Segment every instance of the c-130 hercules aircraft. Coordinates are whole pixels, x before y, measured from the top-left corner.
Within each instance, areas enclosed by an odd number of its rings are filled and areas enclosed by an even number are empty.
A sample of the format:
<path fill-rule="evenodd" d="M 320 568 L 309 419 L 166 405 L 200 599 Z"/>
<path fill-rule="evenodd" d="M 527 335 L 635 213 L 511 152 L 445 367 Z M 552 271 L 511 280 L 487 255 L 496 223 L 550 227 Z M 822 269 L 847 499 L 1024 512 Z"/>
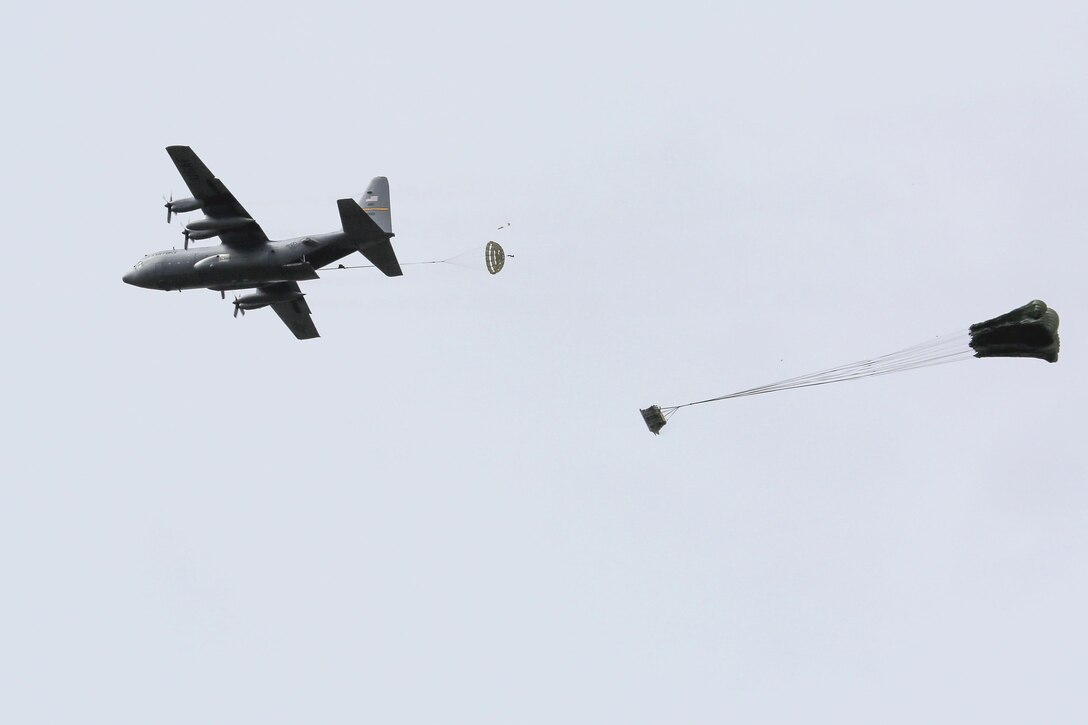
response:
<path fill-rule="evenodd" d="M 171 146 L 166 149 L 192 194 L 192 198 L 167 201 L 167 222 L 173 214 L 201 210 L 206 218 L 189 222 L 184 228 L 184 250 L 170 249 L 147 255 L 121 278 L 126 283 L 145 288 L 163 290 L 209 289 L 220 292 L 224 299 L 226 291 L 255 288 L 255 292 L 235 298 L 235 313 L 270 306 L 299 340 L 319 337 L 298 281 L 318 279 L 316 270 L 358 251 L 386 276 L 402 276 L 402 271 L 390 241 L 392 233 L 388 180 L 384 177 L 374 177 L 358 202 L 350 198 L 337 200 L 343 230 L 271 242 L 261 228 L 223 184 L 187 146 Z M 221 245 L 189 249 L 189 241 L 209 238 L 218 235 Z"/>

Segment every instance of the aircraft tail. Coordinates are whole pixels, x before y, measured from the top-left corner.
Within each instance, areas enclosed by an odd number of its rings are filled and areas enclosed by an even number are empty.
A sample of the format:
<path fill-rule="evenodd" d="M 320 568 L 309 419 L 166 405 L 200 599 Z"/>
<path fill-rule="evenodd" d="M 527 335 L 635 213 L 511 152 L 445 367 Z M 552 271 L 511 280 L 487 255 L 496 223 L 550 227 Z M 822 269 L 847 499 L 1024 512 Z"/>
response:
<path fill-rule="evenodd" d="M 392 236 L 389 203 L 388 181 L 384 177 L 377 177 L 371 182 L 366 195 L 357 202 L 352 199 L 341 199 L 337 202 L 343 229 L 360 253 L 364 255 L 370 262 L 387 276 L 399 276 L 403 274 L 390 240 Z"/>
<path fill-rule="evenodd" d="M 379 176 L 371 180 L 364 195 L 360 197 L 358 203 L 377 224 L 385 232 L 391 237 L 393 236 L 391 220 L 389 185 L 387 178 Z"/>

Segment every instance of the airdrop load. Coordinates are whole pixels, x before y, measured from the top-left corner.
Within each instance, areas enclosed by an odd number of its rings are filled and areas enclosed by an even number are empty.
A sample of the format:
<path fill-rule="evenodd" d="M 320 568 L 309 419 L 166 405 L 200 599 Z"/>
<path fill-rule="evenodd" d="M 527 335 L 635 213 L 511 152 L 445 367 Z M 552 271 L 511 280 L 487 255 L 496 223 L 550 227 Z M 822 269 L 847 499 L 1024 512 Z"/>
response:
<path fill-rule="evenodd" d="M 1058 314 L 1039 299 L 994 318 L 972 325 L 967 329 L 889 354 L 716 397 L 675 406 L 660 407 L 656 405 L 640 410 L 648 429 L 657 435 L 670 417 L 681 408 L 728 399 L 847 381 L 958 361 L 975 357 L 1030 357 L 1052 362 L 1057 362 L 1059 350 Z"/>
<path fill-rule="evenodd" d="M 639 409 L 649 430 L 657 436 L 667 421 L 659 406 L 653 405 L 646 409 Z"/>

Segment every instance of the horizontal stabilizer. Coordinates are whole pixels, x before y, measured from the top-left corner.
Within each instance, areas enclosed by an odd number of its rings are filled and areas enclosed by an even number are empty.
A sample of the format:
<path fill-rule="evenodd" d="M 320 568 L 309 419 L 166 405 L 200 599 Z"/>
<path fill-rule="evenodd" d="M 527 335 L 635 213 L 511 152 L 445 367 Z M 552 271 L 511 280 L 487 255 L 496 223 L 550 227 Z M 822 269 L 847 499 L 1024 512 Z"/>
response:
<path fill-rule="evenodd" d="M 403 274 L 390 240 L 391 235 L 385 231 L 352 199 L 340 199 L 337 203 L 340 214 L 343 230 L 361 253 L 377 268 L 388 276 L 399 276 Z"/>
<path fill-rule="evenodd" d="M 387 276 L 402 276 L 403 274 L 391 242 L 387 239 L 382 242 L 374 244 L 368 247 L 361 248 L 359 251 L 377 268 Z"/>

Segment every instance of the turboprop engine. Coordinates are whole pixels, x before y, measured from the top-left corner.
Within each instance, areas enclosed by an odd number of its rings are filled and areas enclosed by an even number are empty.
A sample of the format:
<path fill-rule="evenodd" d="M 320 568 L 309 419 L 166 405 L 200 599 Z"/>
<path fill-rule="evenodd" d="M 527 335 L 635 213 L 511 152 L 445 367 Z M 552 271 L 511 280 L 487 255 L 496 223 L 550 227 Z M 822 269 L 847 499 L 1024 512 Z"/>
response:
<path fill-rule="evenodd" d="M 244 217 L 231 217 L 227 218 L 203 218 L 188 223 L 182 231 L 186 250 L 190 241 L 206 239 L 219 235 L 221 232 L 240 227 L 253 222 L 251 218 Z"/>
<path fill-rule="evenodd" d="M 235 298 L 234 303 L 234 314 L 236 318 L 240 311 L 244 315 L 246 310 L 258 309 L 275 303 L 295 301 L 305 296 L 303 292 L 289 289 L 270 291 L 266 289 L 260 289 L 255 292 Z"/>
<path fill-rule="evenodd" d="M 172 215 L 194 211 L 201 208 L 202 202 L 194 198 L 185 198 L 174 201 L 171 197 L 164 205 L 167 210 L 167 222 L 170 223 Z"/>
<path fill-rule="evenodd" d="M 183 234 L 186 250 L 190 241 L 207 239 L 218 235 L 218 231 L 214 230 L 192 231 L 187 228 L 183 230 Z"/>
<path fill-rule="evenodd" d="M 230 217 L 226 218 L 204 218 L 192 221 L 186 225 L 186 229 L 192 232 L 202 232 L 209 231 L 217 233 L 223 231 L 240 227 L 253 222 L 252 218 L 244 217 Z"/>

